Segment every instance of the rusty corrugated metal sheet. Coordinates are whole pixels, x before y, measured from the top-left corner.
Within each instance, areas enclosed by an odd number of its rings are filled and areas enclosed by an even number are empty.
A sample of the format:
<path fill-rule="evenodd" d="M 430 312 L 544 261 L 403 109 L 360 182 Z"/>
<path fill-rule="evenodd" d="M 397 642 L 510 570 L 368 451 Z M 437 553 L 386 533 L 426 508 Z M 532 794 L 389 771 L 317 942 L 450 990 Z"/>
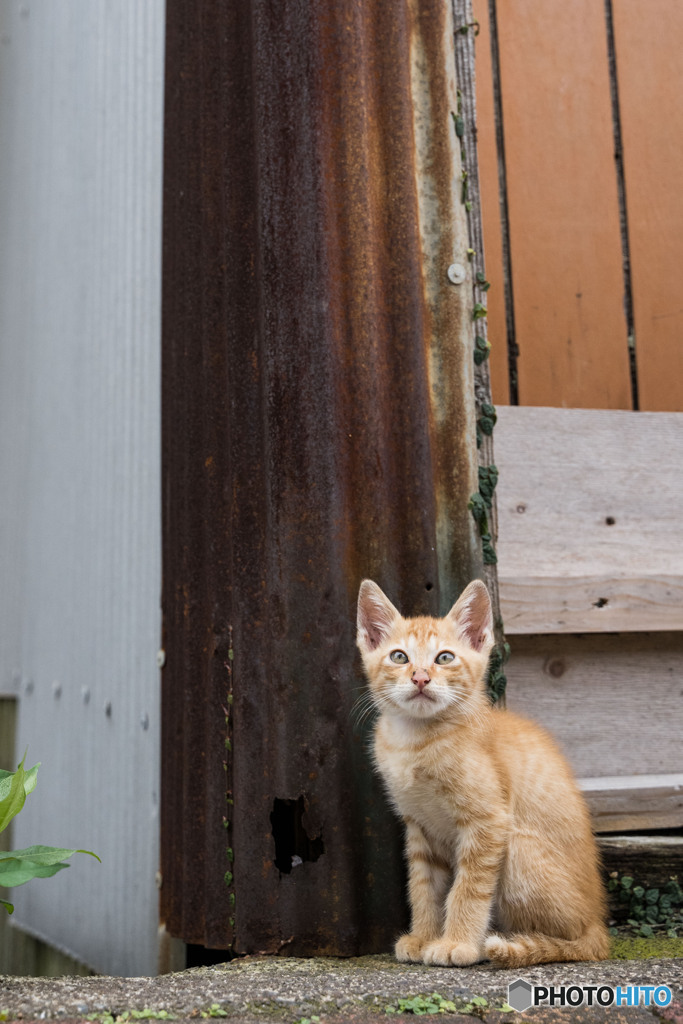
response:
<path fill-rule="evenodd" d="M 362 682 L 354 645 L 355 599 L 360 578 L 372 575 L 407 612 L 443 611 L 482 566 L 467 501 L 477 482 L 472 365 L 472 285 L 450 286 L 445 272 L 454 259 L 468 268 L 465 215 L 460 198 L 459 146 L 451 115 L 456 107 L 450 5 L 440 0 L 168 0 L 164 236 L 164 577 L 163 604 L 165 632 L 161 914 L 169 930 L 187 941 L 242 951 L 351 954 L 387 948 L 405 918 L 400 838 L 368 760 L 365 733 L 353 727 L 350 711 Z"/>

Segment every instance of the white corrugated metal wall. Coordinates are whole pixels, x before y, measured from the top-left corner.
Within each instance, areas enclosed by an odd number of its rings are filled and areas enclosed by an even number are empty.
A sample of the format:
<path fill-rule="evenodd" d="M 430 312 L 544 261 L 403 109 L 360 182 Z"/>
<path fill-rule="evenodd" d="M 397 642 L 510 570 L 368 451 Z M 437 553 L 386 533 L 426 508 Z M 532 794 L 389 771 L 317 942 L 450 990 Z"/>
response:
<path fill-rule="evenodd" d="M 126 974 L 156 973 L 159 773 L 160 512 L 160 311 L 164 0 L 0 0 L 0 579 L 0 692 L 17 692 L 20 702 L 17 750 L 28 748 L 28 762 L 42 761 L 38 787 L 15 824 L 15 846 L 43 843 L 94 849 L 104 863 L 77 855 L 66 872 L 13 890 L 17 924 L 102 972 Z"/>

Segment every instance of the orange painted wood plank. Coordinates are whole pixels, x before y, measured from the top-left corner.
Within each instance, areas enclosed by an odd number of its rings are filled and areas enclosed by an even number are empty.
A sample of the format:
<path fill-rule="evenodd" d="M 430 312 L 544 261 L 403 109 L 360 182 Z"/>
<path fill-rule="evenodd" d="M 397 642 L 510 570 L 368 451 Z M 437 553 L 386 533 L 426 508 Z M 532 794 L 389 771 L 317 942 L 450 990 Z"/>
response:
<path fill-rule="evenodd" d="M 487 311 L 488 340 L 492 345 L 489 359 L 492 399 L 494 404 L 510 404 L 510 398 L 501 222 L 492 66 L 488 0 L 473 0 L 473 14 L 481 28 L 475 42 L 477 121 L 477 143 L 486 274 L 491 286 L 487 294 Z"/>
<path fill-rule="evenodd" d="M 497 0 L 516 335 L 518 349 L 519 404 L 596 408 L 631 408 L 631 401 L 617 183 L 613 150 L 613 133 L 604 6 L 591 0 L 560 3 L 555 0 Z"/>
<path fill-rule="evenodd" d="M 683 260 L 683 64 L 683 8 L 679 0 L 649 0 L 646 8 L 635 0 L 614 0 L 613 9 L 615 43 L 620 101 L 625 184 L 631 258 L 631 269 L 640 409 L 655 411 L 683 411 L 683 290 L 680 283 Z"/>

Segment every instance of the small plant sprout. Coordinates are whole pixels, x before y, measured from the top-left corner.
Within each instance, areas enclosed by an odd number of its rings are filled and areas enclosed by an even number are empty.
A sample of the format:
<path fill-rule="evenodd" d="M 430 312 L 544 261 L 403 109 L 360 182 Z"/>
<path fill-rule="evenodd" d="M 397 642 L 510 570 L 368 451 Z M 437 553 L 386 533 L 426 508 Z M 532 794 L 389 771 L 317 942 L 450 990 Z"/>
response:
<path fill-rule="evenodd" d="M 49 877 L 70 866 L 63 862 L 76 853 L 85 853 L 100 861 L 99 857 L 90 851 L 84 850 L 48 847 L 35 845 L 22 850 L 8 851 L 0 851 L 0 885 L 9 888 L 22 885 L 34 878 L 41 877 Z M 22 810 L 27 796 L 35 789 L 40 762 L 28 771 L 24 770 L 25 754 L 16 772 L 0 771 L 0 832 L 4 831 L 16 815 Z M 0 900 L 0 904 L 11 914 L 15 908 L 7 900 Z"/>

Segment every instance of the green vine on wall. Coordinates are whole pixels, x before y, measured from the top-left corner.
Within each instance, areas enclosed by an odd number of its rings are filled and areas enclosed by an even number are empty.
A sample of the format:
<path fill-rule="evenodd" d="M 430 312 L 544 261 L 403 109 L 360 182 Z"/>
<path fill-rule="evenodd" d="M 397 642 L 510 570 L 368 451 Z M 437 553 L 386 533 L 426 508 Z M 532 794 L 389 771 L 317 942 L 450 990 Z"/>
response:
<path fill-rule="evenodd" d="M 489 513 L 492 507 L 493 495 L 498 479 L 498 470 L 494 464 L 489 466 L 480 466 L 478 471 L 479 479 L 479 491 L 471 496 L 468 504 L 468 508 L 477 524 L 482 544 L 483 560 L 485 565 L 497 565 L 497 558 L 489 525 Z"/>
<path fill-rule="evenodd" d="M 487 567 L 498 564 L 490 526 L 490 516 L 495 488 L 498 480 L 498 469 L 494 464 L 479 467 L 478 493 L 471 495 L 468 506 L 477 526 L 481 541 L 483 562 Z M 504 639 L 494 646 L 490 656 L 487 677 L 487 688 L 491 699 L 494 703 L 504 696 L 507 680 L 503 669 L 510 656 L 510 647 Z M 461 166 L 461 201 L 469 215 L 473 209 L 473 203 L 469 193 L 469 174 L 467 167 L 465 140 L 467 126 L 463 111 L 462 92 L 457 90 L 457 110 L 452 116 L 456 136 L 460 144 Z M 495 406 L 479 394 L 477 401 L 476 441 L 479 449 L 486 437 L 491 437 L 497 420 Z M 475 331 L 473 355 L 475 367 L 481 367 L 489 357 L 491 346 L 484 334 Z M 475 272 L 475 285 L 482 299 L 490 288 L 490 284 L 481 268 Z M 473 305 L 472 318 L 474 324 L 487 317 L 488 311 L 483 301 L 477 299 Z M 473 28 L 478 35 L 479 23 L 470 23 L 460 27 L 457 32 L 464 36 Z M 472 262 L 477 255 L 473 247 L 467 250 L 468 260 Z M 497 624 L 497 633 L 502 635 L 503 625 L 501 620 Z"/>

